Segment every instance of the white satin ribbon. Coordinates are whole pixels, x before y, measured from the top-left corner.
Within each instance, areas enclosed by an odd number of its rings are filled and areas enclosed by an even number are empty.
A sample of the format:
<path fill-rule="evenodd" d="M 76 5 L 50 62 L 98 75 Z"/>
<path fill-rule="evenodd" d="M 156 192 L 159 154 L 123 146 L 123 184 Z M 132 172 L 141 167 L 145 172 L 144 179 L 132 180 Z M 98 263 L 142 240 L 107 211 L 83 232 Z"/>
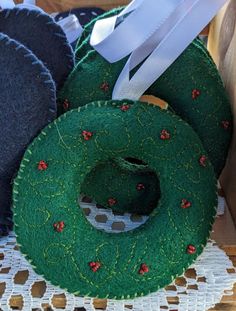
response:
<path fill-rule="evenodd" d="M 61 27 L 65 33 L 68 41 L 70 42 L 68 43 L 72 43 L 78 39 L 81 35 L 83 31 L 83 28 L 80 23 L 77 17 L 73 14 L 70 15 L 57 22 L 58 25 L 61 26 Z"/>
<path fill-rule="evenodd" d="M 205 27 L 227 0 L 134 0 L 128 7 L 117 16 L 96 22 L 91 37 L 90 43 L 98 52 L 110 62 L 114 62 L 119 60 L 126 56 L 131 54 L 117 81 L 113 91 L 112 99 L 119 99 L 127 98 L 137 100 L 162 74 L 177 58 L 199 33 Z M 130 80 L 130 71 L 142 63 L 142 65 Z M 127 18 L 124 14 L 128 14 Z"/>
<path fill-rule="evenodd" d="M 15 4 L 13 0 L 0 0 L 0 7 L 3 11 L 3 9 L 7 9 L 11 8 L 10 9 L 15 7 Z"/>

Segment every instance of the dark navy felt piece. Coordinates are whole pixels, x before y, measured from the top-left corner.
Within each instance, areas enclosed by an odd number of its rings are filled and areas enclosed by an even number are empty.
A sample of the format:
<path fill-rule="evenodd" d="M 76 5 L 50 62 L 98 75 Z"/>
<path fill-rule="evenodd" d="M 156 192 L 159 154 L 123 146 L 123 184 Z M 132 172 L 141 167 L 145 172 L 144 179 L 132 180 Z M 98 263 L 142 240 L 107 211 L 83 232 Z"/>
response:
<path fill-rule="evenodd" d="M 12 225 L 12 211 L 10 207 L 11 207 L 12 197 L 12 183 L 13 183 L 11 179 L 1 179 L 0 177 L 0 238 L 7 231 L 7 227 Z M 0 154 L 2 153 L 0 150 Z"/>
<path fill-rule="evenodd" d="M 36 10 L 32 10 L 20 8 L 2 10 L 0 13 L 0 32 L 7 34 L 10 37 L 20 42 L 32 51 L 45 65 L 49 69 L 54 80 L 57 86 L 57 89 L 61 87 L 74 65 L 74 54 L 71 46 L 68 42 L 66 37 L 61 27 L 47 14 L 42 13 Z"/>
<path fill-rule="evenodd" d="M 11 187 L 12 181 L 16 175 L 22 157 L 26 148 L 32 140 L 40 131 L 43 128 L 56 117 L 56 91 L 55 84 L 49 71 L 37 57 L 28 49 L 19 43 L 0 33 L 0 130 L 1 133 L 0 138 L 0 223 L 9 223 L 8 217 L 11 217 L 10 207 L 11 201 Z"/>
<path fill-rule="evenodd" d="M 105 12 L 104 10 L 100 8 L 96 8 L 92 7 L 93 8 L 76 8 L 69 11 L 59 13 L 55 16 L 55 20 L 58 21 L 62 18 L 64 18 L 72 14 L 76 15 L 81 25 L 85 25 L 91 21 L 91 20 L 104 13 Z"/>

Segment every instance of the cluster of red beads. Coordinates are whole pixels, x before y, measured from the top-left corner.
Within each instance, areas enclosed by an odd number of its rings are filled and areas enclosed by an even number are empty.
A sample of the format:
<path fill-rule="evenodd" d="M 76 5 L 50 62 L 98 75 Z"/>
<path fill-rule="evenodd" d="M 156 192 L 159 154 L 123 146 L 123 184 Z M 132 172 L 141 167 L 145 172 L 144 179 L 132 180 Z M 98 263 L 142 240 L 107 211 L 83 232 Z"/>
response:
<path fill-rule="evenodd" d="M 129 110 L 130 109 L 130 105 L 126 104 L 125 104 L 120 107 L 121 111 L 125 112 Z"/>
<path fill-rule="evenodd" d="M 187 253 L 190 254 L 195 254 L 196 252 L 196 247 L 195 246 L 190 244 L 191 245 L 188 245 L 187 249 Z"/>
<path fill-rule="evenodd" d="M 65 226 L 65 223 L 62 221 L 60 221 L 53 224 L 54 229 L 58 232 L 62 232 Z"/>
<path fill-rule="evenodd" d="M 109 198 L 108 200 L 108 204 L 109 206 L 113 206 L 117 204 L 117 200 L 114 198 Z"/>
<path fill-rule="evenodd" d="M 226 130 L 229 129 L 230 125 L 230 122 L 226 120 L 225 120 L 221 122 L 222 127 Z"/>
<path fill-rule="evenodd" d="M 189 200 L 183 199 L 182 199 L 181 203 L 181 207 L 184 209 L 191 207 L 191 202 L 187 201 Z"/>
<path fill-rule="evenodd" d="M 199 158 L 199 162 L 202 167 L 206 167 L 207 163 L 207 157 L 204 155 L 203 155 Z"/>
<path fill-rule="evenodd" d="M 47 169 L 48 167 L 48 165 L 45 161 L 41 160 L 38 164 L 38 170 L 42 171 Z"/>
<path fill-rule="evenodd" d="M 199 97 L 201 93 L 200 90 L 196 89 L 193 89 L 192 92 L 192 99 L 194 100 L 198 97 Z"/>
<path fill-rule="evenodd" d="M 100 87 L 100 89 L 104 91 L 105 92 L 107 92 L 109 89 L 109 84 L 107 82 L 103 82 Z"/>
<path fill-rule="evenodd" d="M 63 107 L 66 112 L 69 108 L 69 104 L 70 106 L 68 99 L 65 99 L 63 103 Z"/>
<path fill-rule="evenodd" d="M 101 266 L 100 262 L 90 262 L 89 265 L 91 269 L 93 272 L 97 272 L 97 271 Z"/>
<path fill-rule="evenodd" d="M 89 131 L 83 130 L 82 133 L 82 135 L 85 141 L 86 140 L 87 141 L 91 139 L 93 135 L 93 133 Z"/>
<path fill-rule="evenodd" d="M 149 270 L 148 266 L 144 263 L 142 264 L 141 265 L 139 270 L 139 274 L 143 275 L 144 274 L 149 272 Z"/>
<path fill-rule="evenodd" d="M 137 183 L 136 189 L 139 191 L 141 191 L 145 189 L 145 185 L 143 183 L 139 183 L 138 185 Z"/>
<path fill-rule="evenodd" d="M 167 130 L 163 129 L 160 134 L 160 138 L 163 140 L 167 140 L 170 139 L 170 134 Z"/>

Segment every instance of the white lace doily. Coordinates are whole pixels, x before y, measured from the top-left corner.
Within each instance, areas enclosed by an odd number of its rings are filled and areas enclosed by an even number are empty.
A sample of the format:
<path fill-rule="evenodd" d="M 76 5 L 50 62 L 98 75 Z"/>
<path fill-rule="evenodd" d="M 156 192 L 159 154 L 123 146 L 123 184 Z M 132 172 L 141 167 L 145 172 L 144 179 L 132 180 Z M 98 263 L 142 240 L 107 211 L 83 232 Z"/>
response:
<path fill-rule="evenodd" d="M 232 288 L 235 281 L 236 283 L 236 270 L 227 255 L 221 250 L 211 241 L 209 241 L 203 253 L 198 259 L 182 277 L 177 279 L 168 287 L 145 297 L 129 300 L 116 301 L 114 300 L 106 300 L 106 311 L 202 311 L 207 310 L 220 302 L 223 295 L 232 295 Z M 96 311 L 93 298 L 76 297 L 52 285 L 34 272 L 29 264 L 18 250 L 14 233 L 5 238 L 0 238 L 0 309 L 4 311 L 10 310 L 11 299 L 17 296 L 20 297 L 23 306 L 21 310 L 26 311 L 37 310 L 43 310 L 44 305 L 50 305 L 51 310 L 60 310 L 73 311 L 76 307 L 80 311 Z M 108 210 L 99 208 L 93 203 L 82 203 L 81 206 L 84 210 L 89 221 L 98 228 L 117 232 L 132 229 L 145 222 L 146 217 L 135 217 L 128 214 L 122 215 L 113 214 Z M 65 301 L 65 307 L 60 309 L 55 306 L 55 298 L 62 294 Z M 39 295 L 35 295 L 33 289 L 37 286 L 38 282 L 44 283 L 43 292 Z M 19 278 L 20 274 L 24 274 L 24 278 Z"/>

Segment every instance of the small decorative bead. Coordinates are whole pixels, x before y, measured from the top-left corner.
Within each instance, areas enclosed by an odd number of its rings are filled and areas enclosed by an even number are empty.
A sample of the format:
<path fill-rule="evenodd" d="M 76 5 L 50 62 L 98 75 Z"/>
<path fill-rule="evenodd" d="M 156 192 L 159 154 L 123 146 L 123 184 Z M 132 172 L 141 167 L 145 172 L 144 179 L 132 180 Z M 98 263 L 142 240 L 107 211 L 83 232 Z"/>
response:
<path fill-rule="evenodd" d="M 163 129 L 160 134 L 160 138 L 163 140 L 169 140 L 170 138 L 170 134 L 167 130 Z"/>
<path fill-rule="evenodd" d="M 89 265 L 91 269 L 93 272 L 97 272 L 97 270 L 101 267 L 101 263 L 99 262 L 90 262 Z"/>
<path fill-rule="evenodd" d="M 41 160 L 38 164 L 38 170 L 43 171 L 47 169 L 48 167 L 48 165 L 45 161 Z"/>
<path fill-rule="evenodd" d="M 144 263 L 142 264 L 141 265 L 139 270 L 139 274 L 143 274 L 142 275 L 149 272 L 149 270 L 148 266 Z"/>
<path fill-rule="evenodd" d="M 65 226 L 65 223 L 62 221 L 61 221 L 54 223 L 53 226 L 56 231 L 60 233 L 61 232 L 62 232 Z"/>
<path fill-rule="evenodd" d="M 70 104 L 68 100 L 66 98 L 63 103 L 64 112 L 65 110 L 66 112 L 69 108 L 69 104 Z"/>
<path fill-rule="evenodd" d="M 136 189 L 139 191 L 141 191 L 145 189 L 145 185 L 143 183 L 139 183 L 138 185 L 137 183 Z"/>
<path fill-rule="evenodd" d="M 125 104 L 120 107 L 121 111 L 125 112 L 130 109 L 130 105 L 126 104 Z"/>
<path fill-rule="evenodd" d="M 192 99 L 194 100 L 198 97 L 199 97 L 201 93 L 200 90 L 196 89 L 193 89 L 192 92 Z"/>
<path fill-rule="evenodd" d="M 226 130 L 229 129 L 230 125 L 230 122 L 226 120 L 222 121 L 221 124 L 222 128 Z"/>
<path fill-rule="evenodd" d="M 109 84 L 107 82 L 103 82 L 100 87 L 100 89 L 104 91 L 105 92 L 107 92 L 109 89 Z"/>
<path fill-rule="evenodd" d="M 108 204 L 110 207 L 116 205 L 117 204 L 117 200 L 114 198 L 109 198 L 108 200 Z"/>
<path fill-rule="evenodd" d="M 89 131 L 84 130 L 83 132 L 82 130 L 82 135 L 85 141 L 86 140 L 87 141 L 91 139 L 93 135 L 93 133 Z"/>
<path fill-rule="evenodd" d="M 188 254 L 192 254 L 196 253 L 196 247 L 195 246 L 190 244 L 189 246 L 188 244 L 187 251 Z"/>
<path fill-rule="evenodd" d="M 199 160 L 199 164 L 203 167 L 206 167 L 207 163 L 206 164 L 207 160 L 207 157 L 204 155 L 202 155 Z"/>
<path fill-rule="evenodd" d="M 183 199 L 182 198 L 181 207 L 184 209 L 191 207 L 191 202 L 187 201 L 189 200 Z"/>

